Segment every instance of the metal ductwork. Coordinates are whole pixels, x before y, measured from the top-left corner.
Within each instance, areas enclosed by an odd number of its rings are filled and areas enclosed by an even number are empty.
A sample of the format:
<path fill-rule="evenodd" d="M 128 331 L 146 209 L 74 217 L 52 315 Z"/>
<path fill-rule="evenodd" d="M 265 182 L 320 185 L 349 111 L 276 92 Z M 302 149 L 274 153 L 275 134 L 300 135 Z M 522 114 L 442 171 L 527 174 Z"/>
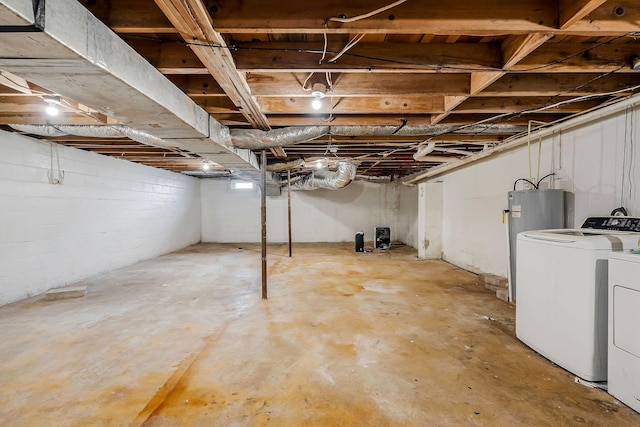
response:
<path fill-rule="evenodd" d="M 11 128 L 30 134 L 48 137 L 54 137 L 70 135 L 87 137 L 106 138 L 121 138 L 126 137 L 142 144 L 177 151 L 175 145 L 169 143 L 160 138 L 124 125 L 32 125 L 10 124 Z"/>
<path fill-rule="evenodd" d="M 237 148 L 260 149 L 265 149 L 277 147 L 283 147 L 309 141 L 325 135 L 329 132 L 329 126 L 309 126 L 307 127 L 292 127 L 276 129 L 266 131 L 255 129 L 234 129 L 230 131 L 231 144 Z"/>
<path fill-rule="evenodd" d="M 514 125 L 491 125 L 482 125 L 461 126 L 453 125 L 407 125 L 402 127 L 392 126 L 313 126 L 280 128 L 267 131 L 255 129 L 237 129 L 227 130 L 231 145 L 236 148 L 261 149 L 290 146 L 312 140 L 328 134 L 343 136 L 388 136 L 392 135 L 411 136 L 439 135 L 449 133 L 480 133 L 488 135 L 510 133 L 518 133 L 526 130 L 526 126 Z"/>
<path fill-rule="evenodd" d="M 333 172 L 326 171 L 320 172 L 313 172 L 309 175 L 292 184 L 291 188 L 295 190 L 335 189 L 340 189 L 345 187 L 355 180 L 357 168 L 357 164 L 345 161 L 336 162 L 337 167 L 337 171 Z"/>

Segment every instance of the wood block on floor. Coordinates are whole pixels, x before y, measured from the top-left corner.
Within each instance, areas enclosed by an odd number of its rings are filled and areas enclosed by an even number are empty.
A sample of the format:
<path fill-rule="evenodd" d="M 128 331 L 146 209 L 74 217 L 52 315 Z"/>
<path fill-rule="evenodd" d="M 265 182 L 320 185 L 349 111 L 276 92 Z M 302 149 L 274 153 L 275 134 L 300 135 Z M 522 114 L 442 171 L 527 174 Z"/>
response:
<path fill-rule="evenodd" d="M 87 293 L 88 286 L 75 286 L 73 287 L 68 287 L 53 289 L 50 290 L 45 293 L 43 299 L 46 300 L 54 300 L 84 297 Z"/>
<path fill-rule="evenodd" d="M 509 298 L 509 294 L 508 289 L 500 289 L 496 291 L 496 297 L 504 301 L 508 302 Z"/>
<path fill-rule="evenodd" d="M 478 278 L 484 283 L 485 288 L 496 291 L 500 289 L 508 288 L 508 282 L 506 278 L 497 275 L 481 273 Z"/>

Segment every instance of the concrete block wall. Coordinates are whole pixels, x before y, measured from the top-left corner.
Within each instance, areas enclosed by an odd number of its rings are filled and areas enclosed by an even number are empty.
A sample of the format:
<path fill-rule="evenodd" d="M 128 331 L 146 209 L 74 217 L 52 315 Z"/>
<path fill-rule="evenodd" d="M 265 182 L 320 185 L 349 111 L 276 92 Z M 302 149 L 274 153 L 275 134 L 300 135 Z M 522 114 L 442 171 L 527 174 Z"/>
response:
<path fill-rule="evenodd" d="M 381 184 L 357 181 L 343 189 L 334 190 L 292 191 L 292 234 L 294 242 L 353 242 L 356 231 L 365 231 L 365 241 L 373 241 L 374 227 L 390 227 L 392 240 L 403 238 L 409 226 L 397 227 L 398 189 L 395 184 Z M 258 242 L 260 238 L 260 194 L 258 190 L 231 190 L 228 180 L 202 180 L 202 242 Z M 270 242 L 284 242 L 288 240 L 287 229 L 287 195 L 285 190 L 280 197 L 267 197 L 267 237 Z M 408 192 L 415 191 L 407 188 Z M 403 230 L 399 236 L 399 229 Z"/>
<path fill-rule="evenodd" d="M 47 174 L 51 167 L 51 144 L 10 133 L 0 131 L 0 305 L 45 292 L 51 288 L 63 286 L 97 274 L 176 250 L 198 242 L 201 234 L 200 207 L 200 187 L 198 179 L 54 144 L 54 172 L 57 173 L 56 146 L 60 157 L 60 166 L 64 171 L 64 183 L 60 185 L 49 184 Z"/>
<path fill-rule="evenodd" d="M 406 186 L 398 182 L 395 187 L 395 191 L 397 195 L 398 202 L 396 206 L 396 219 L 395 226 L 396 232 L 395 239 L 407 245 L 417 249 L 418 247 L 418 206 L 419 202 L 418 197 L 418 186 Z"/>
<path fill-rule="evenodd" d="M 640 136 L 640 97 L 624 105 L 610 107 L 604 112 L 597 112 L 556 128 L 553 133 L 542 139 L 541 176 L 554 172 L 558 175 L 550 180 L 545 180 L 541 188 L 561 188 L 568 192 L 566 219 L 566 227 L 579 227 L 585 217 L 595 215 L 608 215 L 615 207 L 624 206 L 632 216 L 640 216 L 640 151 L 636 146 Z M 506 227 L 502 222 L 502 210 L 508 207 L 507 192 L 513 189 L 515 179 L 529 177 L 528 152 L 526 145 L 509 152 L 435 178 L 434 181 L 443 181 L 443 258 L 453 264 L 474 272 L 490 273 L 506 277 L 508 265 Z M 532 160 L 534 176 L 537 168 L 538 140 L 534 138 L 532 150 Z"/>

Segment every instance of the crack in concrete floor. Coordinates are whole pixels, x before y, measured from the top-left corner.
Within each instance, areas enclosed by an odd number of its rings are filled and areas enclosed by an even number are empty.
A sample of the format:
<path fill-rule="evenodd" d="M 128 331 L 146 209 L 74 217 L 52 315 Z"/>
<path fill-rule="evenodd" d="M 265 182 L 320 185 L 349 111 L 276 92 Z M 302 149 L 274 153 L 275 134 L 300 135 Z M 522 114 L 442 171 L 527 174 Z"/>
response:
<path fill-rule="evenodd" d="M 89 294 L 81 299 L 46 302 L 33 298 L 0 308 L 0 426 L 41 426 L 44 421 L 57 426 L 176 426 L 314 426 L 337 425 L 386 426 L 463 425 L 640 425 L 640 416 L 602 391 L 574 384 L 573 376 L 536 354 L 514 337 L 514 309 L 481 286 L 476 276 L 440 261 L 420 261 L 412 248 L 394 247 L 388 252 L 355 254 L 351 244 L 296 244 L 293 258 L 286 257 L 286 245 L 270 245 L 269 301 L 260 300 L 260 250 L 257 244 L 200 244 L 81 282 L 89 285 Z"/>

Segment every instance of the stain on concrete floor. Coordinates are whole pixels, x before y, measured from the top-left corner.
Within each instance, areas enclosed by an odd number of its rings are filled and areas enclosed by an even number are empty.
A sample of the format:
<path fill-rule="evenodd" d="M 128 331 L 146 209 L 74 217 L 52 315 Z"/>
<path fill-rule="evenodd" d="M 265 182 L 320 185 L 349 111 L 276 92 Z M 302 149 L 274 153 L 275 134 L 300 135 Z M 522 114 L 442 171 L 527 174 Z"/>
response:
<path fill-rule="evenodd" d="M 586 425 L 611 426 L 640 425 L 640 416 L 603 391 L 576 384 L 573 376 L 535 353 L 514 337 L 514 307 L 499 300 L 471 274 L 439 261 L 417 261 L 414 249 L 394 246 L 390 251 L 355 254 L 351 244 L 294 244 L 294 258 L 287 258 L 285 245 L 270 245 L 269 301 L 260 300 L 260 251 L 258 245 L 201 244 L 87 280 L 89 294 L 81 300 L 44 301 L 34 298 L 0 308 L 0 426 L 177 426 L 439 426 Z"/>

